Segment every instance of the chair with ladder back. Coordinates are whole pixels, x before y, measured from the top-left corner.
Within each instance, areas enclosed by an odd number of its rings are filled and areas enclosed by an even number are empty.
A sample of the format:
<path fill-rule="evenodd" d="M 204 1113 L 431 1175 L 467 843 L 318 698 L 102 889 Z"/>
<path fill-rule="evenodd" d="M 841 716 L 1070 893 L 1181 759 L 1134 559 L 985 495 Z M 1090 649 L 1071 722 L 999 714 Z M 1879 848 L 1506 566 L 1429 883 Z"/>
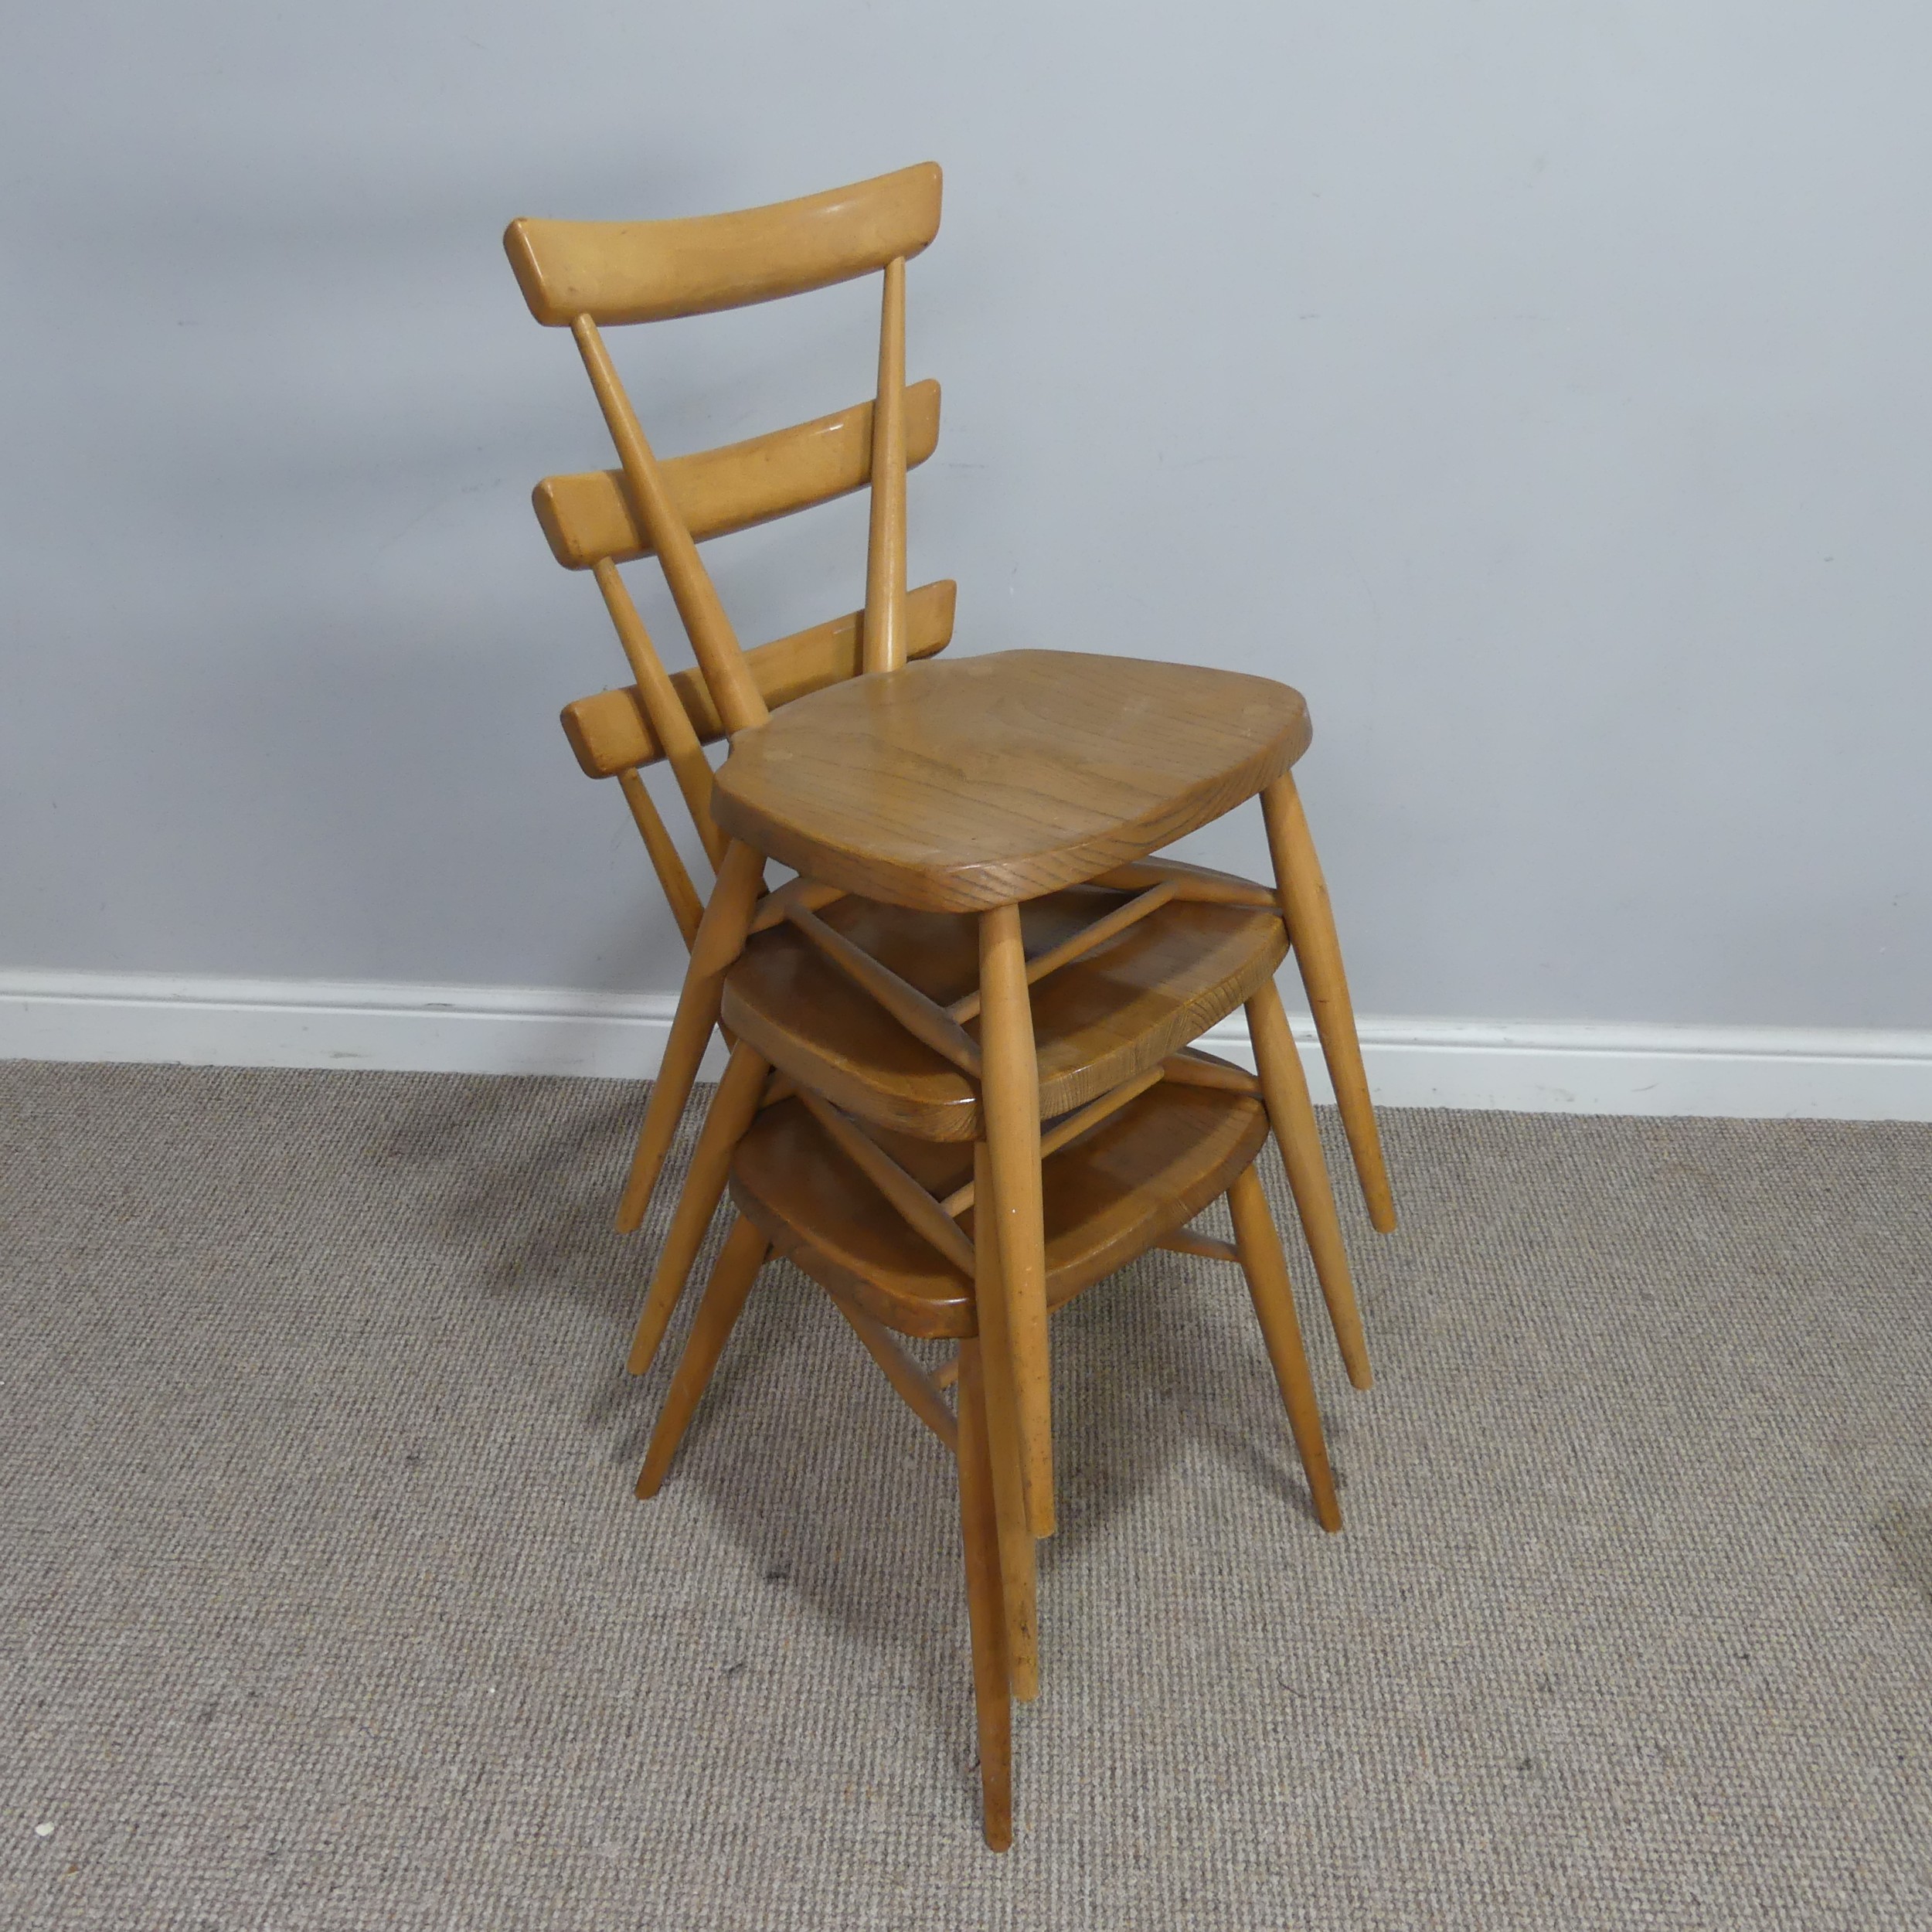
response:
<path fill-rule="evenodd" d="M 641 1321 L 634 1366 L 653 1352 L 728 1174 L 746 1223 L 801 1255 L 849 1250 L 852 1228 L 755 1178 L 760 1147 L 831 1149 L 878 1187 L 923 1243 L 973 1287 L 971 1342 L 984 1335 L 991 1481 L 1014 1498 L 1001 1522 L 1047 1534 L 1053 1519 L 1046 1344 L 1046 1307 L 1088 1280 L 1067 1259 L 1095 1249 L 1056 1185 L 1050 1251 L 1042 1140 L 1068 1155 L 1183 1119 L 1189 1088 L 1222 1108 L 1272 1117 L 1352 1379 L 1366 1386 L 1367 1367 L 1299 1065 L 1271 979 L 1291 939 L 1307 982 L 1373 1219 L 1393 1223 L 1327 902 L 1287 770 L 1308 741 L 1305 706 L 1287 687 L 1234 674 L 1066 654 L 1022 651 L 914 670 L 907 657 L 945 642 L 950 587 L 905 590 L 904 473 L 923 442 L 921 391 L 903 384 L 903 264 L 937 230 L 939 174 L 930 167 L 740 216 L 639 224 L 513 223 L 506 243 L 539 321 L 572 327 L 621 458 L 621 470 L 550 482 L 546 527 L 561 560 L 597 572 L 638 681 L 573 732 L 587 768 L 621 776 L 692 955 L 621 1212 L 631 1226 L 641 1216 L 712 1029 L 722 1018 L 736 1039 Z M 886 283 L 875 403 L 733 449 L 659 464 L 611 368 L 598 325 L 702 312 L 794 293 L 879 270 Z M 872 492 L 865 613 L 748 655 L 739 651 L 696 543 L 863 485 Z M 1145 1171 L 1106 1253 L 1137 1252 L 1251 1170 L 1251 1154 L 1222 1174 L 1201 1148 Z M 1152 858 L 1160 847 L 1258 792 L 1277 867 L 1274 891 Z M 655 551 L 699 660 L 682 693 L 658 661 L 616 570 L 619 560 Z M 654 755 L 669 763 L 718 872 L 702 908 L 636 773 Z M 1260 1081 L 1179 1050 L 1240 1004 L 1249 1007 Z M 713 1335 L 756 1240 L 740 1224 L 707 1291 L 699 1329 Z M 970 1148 L 973 1179 L 937 1196 L 907 1179 Z M 976 1200 L 995 1233 L 961 1274 L 959 1220 Z M 702 737 L 731 736 L 733 753 L 714 777 Z M 798 879 L 764 894 L 766 858 L 794 866 Z M 692 1401 L 707 1371 L 700 1349 L 677 1385 Z"/>

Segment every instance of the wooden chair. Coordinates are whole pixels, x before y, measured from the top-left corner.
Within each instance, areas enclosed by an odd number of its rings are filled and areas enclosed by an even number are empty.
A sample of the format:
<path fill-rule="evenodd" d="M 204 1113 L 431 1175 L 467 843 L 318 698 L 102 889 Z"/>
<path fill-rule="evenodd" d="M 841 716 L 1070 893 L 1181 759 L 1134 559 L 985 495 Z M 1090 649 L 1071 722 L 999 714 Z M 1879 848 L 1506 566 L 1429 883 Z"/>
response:
<path fill-rule="evenodd" d="M 639 1497 L 655 1496 L 764 1260 L 774 1251 L 789 1257 L 825 1290 L 900 1396 L 957 1458 L 980 1750 L 983 1834 L 991 1848 L 1005 1849 L 1012 1838 L 1012 1701 L 1037 1694 L 1039 1673 L 1036 1574 L 1017 1464 L 992 1447 L 1014 1434 L 1011 1385 L 996 1368 L 1005 1348 L 998 1239 L 981 1240 L 975 1202 L 987 1196 L 989 1165 L 985 1145 L 867 1131 L 820 1097 L 804 1093 L 765 1109 L 736 1148 L 730 1185 L 738 1213 L 713 1268 L 638 1480 Z M 1153 1247 L 1238 1262 L 1244 1273 L 1319 1523 L 1337 1532 L 1342 1519 L 1284 1260 L 1253 1165 L 1268 1123 L 1241 1070 L 1192 1051 L 1056 1122 L 1043 1138 L 1042 1195 L 1046 1304 L 1056 1308 Z M 949 1410 L 940 1388 L 894 1336 L 956 1338 L 958 1411 Z M 1233 1244 L 1188 1230 L 1185 1223 L 1224 1192 L 1236 1235 Z"/>
<path fill-rule="evenodd" d="M 638 782 L 626 787 L 691 944 L 692 962 L 626 1192 L 625 1217 L 641 1215 L 713 1028 L 723 1019 L 737 1036 L 641 1323 L 662 1329 L 728 1171 L 754 1228 L 754 1202 L 813 1253 L 838 1248 L 839 1227 L 786 1217 L 745 1179 L 785 1121 L 807 1121 L 867 1175 L 943 1254 L 968 1205 L 990 1219 L 991 1239 L 975 1242 L 974 1297 L 961 1375 L 985 1386 L 964 1412 L 983 1413 L 1002 1555 L 1053 1528 L 1046 1315 L 1056 1287 L 1041 1163 L 1045 1150 L 1117 1111 L 1121 1132 L 1165 1109 L 1178 1049 L 1240 1003 L 1249 1005 L 1260 1075 L 1214 1074 L 1219 1109 L 1274 1119 L 1305 1219 L 1315 1191 L 1333 1222 L 1300 1070 L 1271 978 L 1289 940 L 1301 964 L 1374 1219 L 1393 1222 L 1325 894 L 1288 771 L 1309 738 L 1299 695 L 1262 679 L 1140 662 L 1026 651 L 909 671 L 916 600 L 905 589 L 904 502 L 915 396 L 903 381 L 903 267 L 937 227 L 939 172 L 930 166 L 772 209 L 693 221 L 634 224 L 513 223 L 505 241 L 537 319 L 572 328 L 621 460 L 621 471 L 575 480 L 629 519 L 612 541 L 579 542 L 577 519 L 553 515 L 553 544 L 597 572 L 637 676 L 634 702 L 698 819 L 718 876 L 702 912 Z M 775 719 L 697 555 L 698 539 L 837 495 L 817 454 L 859 440 L 858 412 L 672 465 L 657 461 L 611 364 L 599 325 L 702 312 L 801 291 L 878 270 L 885 279 L 877 391 L 862 423 L 872 509 L 866 608 L 849 645 L 866 676 L 834 682 L 811 673 Z M 704 697 L 733 752 L 714 779 L 694 723 L 623 593 L 618 560 L 655 552 L 696 651 Z M 1278 874 L 1274 892 L 1152 858 L 1159 848 L 1258 793 Z M 1138 951 L 1145 974 L 1121 1027 L 1099 1024 L 1060 1066 L 1041 1053 L 1034 1008 Z M 1176 1226 L 1211 1135 L 1177 1165 L 1156 1164 L 1130 1185 L 1129 1228 Z M 890 1152 L 893 1131 L 937 1157 L 972 1146 L 973 1182 L 938 1202 Z M 1322 1278 L 1352 1376 L 1367 1381 L 1345 1267 Z M 872 1029 L 814 1026 L 821 1007 L 862 995 L 875 1007 Z M 1085 892 L 1087 903 L 1032 947 L 1046 901 Z M 1252 1148 L 1218 1182 L 1249 1202 Z M 764 893 L 766 859 L 794 866 L 798 879 Z M 965 973 L 971 985 L 945 1002 L 921 984 Z M 756 1273 L 740 1230 L 724 1281 Z M 804 972 L 820 972 L 822 1000 L 797 999 Z M 937 1056 L 943 1073 L 907 1060 L 913 1048 Z"/>

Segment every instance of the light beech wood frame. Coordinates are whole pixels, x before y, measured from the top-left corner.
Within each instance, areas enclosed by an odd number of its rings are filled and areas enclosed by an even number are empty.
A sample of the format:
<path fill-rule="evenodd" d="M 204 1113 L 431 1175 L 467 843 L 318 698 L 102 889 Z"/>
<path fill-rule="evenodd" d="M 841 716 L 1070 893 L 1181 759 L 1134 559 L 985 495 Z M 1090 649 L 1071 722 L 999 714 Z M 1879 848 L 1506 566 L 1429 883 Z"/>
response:
<path fill-rule="evenodd" d="M 573 333 L 621 465 L 540 485 L 536 504 L 554 555 L 597 577 L 634 683 L 568 709 L 565 727 L 587 772 L 617 776 L 692 958 L 620 1207 L 620 1226 L 639 1224 L 749 937 L 787 931 L 970 1088 L 968 1108 L 919 1114 L 935 1137 L 971 1139 L 972 1176 L 935 1198 L 873 1136 L 898 1099 L 852 1084 L 747 1005 L 633 1338 L 633 1369 L 654 1358 L 716 1202 L 764 1109 L 794 1104 L 965 1278 L 977 1304 L 951 1444 L 961 1461 L 963 1524 L 990 1510 L 1004 1682 L 1033 1682 L 1031 1542 L 1054 1527 L 1043 1159 L 1155 1108 L 1163 1087 L 1260 1114 L 1240 1073 L 1184 1049 L 1226 1011 L 1191 1008 L 1053 1083 L 1043 1077 L 1032 991 L 1209 909 L 1258 923 L 1244 977 L 1220 981 L 1216 998 L 1247 1005 L 1267 1116 L 1273 1125 L 1351 1379 L 1368 1386 L 1367 1354 L 1302 1073 L 1272 984 L 1272 966 L 1291 941 L 1335 1077 L 1353 1158 L 1376 1226 L 1394 1219 L 1326 895 L 1289 770 L 1309 739 L 1299 695 L 1264 679 L 1140 661 L 1017 652 L 900 675 L 951 636 L 952 586 L 906 586 L 906 475 L 937 441 L 937 386 L 905 383 L 905 265 L 937 230 L 940 174 L 930 165 L 800 201 L 726 216 L 640 224 L 512 223 L 505 244 L 533 315 Z M 618 379 L 601 328 L 768 300 L 875 271 L 883 277 L 876 389 L 870 403 L 723 449 L 661 461 Z M 699 541 L 866 487 L 871 499 L 863 611 L 745 652 L 697 552 Z M 978 930 L 976 982 L 942 1000 L 826 914 L 852 899 L 970 917 Z M 1301 1350 L 1294 1311 L 1250 1159 L 1226 1185 L 1243 1264 L 1311 1484 L 1326 1465 L 1287 1363 Z M 740 1222 L 715 1271 L 646 1466 L 655 1487 L 766 1254 Z M 1274 891 L 1155 858 L 1159 847 L 1259 794 L 1277 873 Z M 942 1437 L 938 1389 L 895 1345 L 861 1270 L 830 1291 L 895 1388 Z M 695 672 L 667 675 L 618 571 L 620 562 L 655 556 L 697 659 Z M 639 774 L 666 762 L 717 877 L 707 900 L 689 876 Z M 1029 954 L 1021 907 L 1097 886 L 1126 895 Z M 1153 1199 L 1138 1205 L 1135 1239 L 1225 1260 L 1229 1245 L 1190 1236 Z M 978 1682 L 987 1589 L 968 1532 Z M 801 878 L 767 895 L 767 859 L 794 865 Z M 702 747 L 723 736 L 733 753 L 715 774 Z"/>

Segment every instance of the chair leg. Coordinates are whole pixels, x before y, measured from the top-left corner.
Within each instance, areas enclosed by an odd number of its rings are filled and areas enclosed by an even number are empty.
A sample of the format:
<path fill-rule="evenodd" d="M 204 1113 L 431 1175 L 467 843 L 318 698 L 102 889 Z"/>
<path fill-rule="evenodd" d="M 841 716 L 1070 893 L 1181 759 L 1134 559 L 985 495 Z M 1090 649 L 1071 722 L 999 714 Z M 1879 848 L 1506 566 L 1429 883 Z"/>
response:
<path fill-rule="evenodd" d="M 983 1835 L 988 1849 L 1003 1852 L 1012 1843 L 1012 1713 L 1005 1644 L 1005 1621 L 1001 1600 L 1001 1564 L 987 1429 L 985 1398 L 979 1342 L 975 1338 L 962 1342 L 959 1383 L 959 1495 L 966 1575 L 981 1785 Z"/>
<path fill-rule="evenodd" d="M 1261 800 L 1285 923 L 1308 995 L 1372 1225 L 1379 1232 L 1390 1232 L 1396 1227 L 1396 1212 L 1369 1089 L 1329 897 L 1292 776 L 1285 774 L 1262 791 Z"/>
<path fill-rule="evenodd" d="M 769 1250 L 764 1236 L 748 1218 L 740 1217 L 734 1223 L 714 1267 L 672 1385 L 655 1428 L 635 1489 L 640 1499 L 655 1495 L 695 1410 L 703 1395 Z"/>
<path fill-rule="evenodd" d="M 1270 979 L 1247 1004 L 1247 1010 L 1264 1098 L 1349 1381 L 1359 1389 L 1372 1386 L 1366 1345 L 1305 1077 L 1277 990 Z"/>
<path fill-rule="evenodd" d="M 1340 1530 L 1342 1519 L 1316 1400 L 1302 1342 L 1286 1265 L 1259 1179 L 1250 1164 L 1227 1190 L 1237 1249 L 1319 1522 L 1331 1532 Z"/>
<path fill-rule="evenodd" d="M 975 1226 L 997 1240 L 1029 1524 L 1036 1537 L 1051 1536 L 1054 1526 L 1049 1359 L 1045 1287 L 1038 1074 L 1019 908 L 1012 903 L 982 913 L 980 923 L 981 1109 L 994 1186 L 992 1200 L 979 1198 Z"/>
<path fill-rule="evenodd" d="M 757 1114 L 770 1063 L 742 1040 L 734 1047 L 727 1069 L 710 1105 L 634 1333 L 628 1363 L 628 1373 L 641 1376 L 651 1365 L 728 1180 L 731 1157 Z"/>
<path fill-rule="evenodd" d="M 999 1271 L 998 1242 L 991 1238 L 975 1243 L 975 1301 L 981 1336 L 979 1350 L 998 1531 L 1012 1695 L 1020 1702 L 1032 1702 L 1039 1693 L 1036 1546 L 1026 1515 L 1021 1454 L 1007 1332 L 1005 1299 Z M 983 1141 L 975 1148 L 975 1198 L 991 1201 L 990 1158 Z"/>
<path fill-rule="evenodd" d="M 617 1214 L 619 1231 L 633 1233 L 640 1226 L 722 1006 L 723 975 L 742 951 L 751 912 L 761 886 L 764 860 L 753 849 L 734 841 L 726 852 L 696 936 L 671 1033 L 651 1094 Z"/>

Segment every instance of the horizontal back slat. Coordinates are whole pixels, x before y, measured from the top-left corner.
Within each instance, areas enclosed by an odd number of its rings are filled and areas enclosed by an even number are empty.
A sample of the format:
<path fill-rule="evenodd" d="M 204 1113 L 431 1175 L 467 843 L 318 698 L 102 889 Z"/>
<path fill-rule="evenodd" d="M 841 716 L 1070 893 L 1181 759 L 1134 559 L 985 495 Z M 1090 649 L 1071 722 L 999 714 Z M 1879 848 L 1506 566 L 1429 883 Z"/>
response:
<path fill-rule="evenodd" d="M 824 193 L 730 214 L 646 222 L 573 222 L 523 218 L 510 223 L 505 247 L 531 312 L 546 325 L 566 326 L 585 313 L 604 326 L 722 311 L 821 287 L 883 268 L 891 260 L 917 254 L 933 240 L 940 219 L 941 172 L 930 162 Z"/>
<path fill-rule="evenodd" d="M 746 654 L 755 680 L 769 707 L 776 708 L 855 674 L 861 659 L 862 613 L 855 612 L 765 645 Z M 658 761 L 664 754 L 643 709 L 635 686 L 628 686 L 576 701 L 563 708 L 560 719 L 581 768 L 590 777 L 600 778 Z M 913 590 L 907 598 L 908 657 L 915 659 L 937 655 L 951 642 L 957 584 L 944 580 Z M 726 735 L 700 675 L 693 668 L 675 673 L 672 682 L 702 742 L 714 742 Z"/>
<path fill-rule="evenodd" d="M 870 481 L 872 403 L 867 402 L 824 417 L 729 446 L 662 461 L 660 468 L 675 505 L 697 541 L 742 529 L 855 492 Z M 532 493 L 535 511 L 557 561 L 572 569 L 589 568 L 605 556 L 621 562 L 651 555 L 652 549 L 633 516 L 621 471 L 614 469 L 549 477 Z M 940 385 L 929 379 L 905 391 L 905 416 L 908 467 L 923 463 L 936 448 L 940 419 Z"/>

